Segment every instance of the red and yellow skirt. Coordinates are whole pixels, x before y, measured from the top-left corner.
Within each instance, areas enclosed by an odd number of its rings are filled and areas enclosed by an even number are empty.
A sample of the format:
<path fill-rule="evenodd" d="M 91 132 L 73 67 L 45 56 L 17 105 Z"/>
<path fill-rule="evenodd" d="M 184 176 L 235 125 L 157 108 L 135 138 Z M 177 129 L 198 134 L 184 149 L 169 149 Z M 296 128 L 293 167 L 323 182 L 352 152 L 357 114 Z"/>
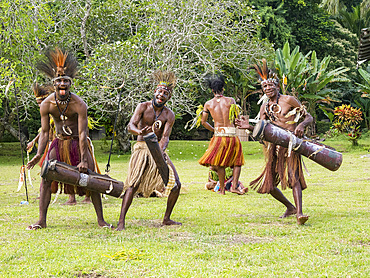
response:
<path fill-rule="evenodd" d="M 237 136 L 213 136 L 210 143 L 208 148 L 203 156 L 198 161 L 200 165 L 207 166 L 215 166 L 228 167 L 241 166 L 245 164 L 244 156 L 242 150 L 241 142 Z"/>

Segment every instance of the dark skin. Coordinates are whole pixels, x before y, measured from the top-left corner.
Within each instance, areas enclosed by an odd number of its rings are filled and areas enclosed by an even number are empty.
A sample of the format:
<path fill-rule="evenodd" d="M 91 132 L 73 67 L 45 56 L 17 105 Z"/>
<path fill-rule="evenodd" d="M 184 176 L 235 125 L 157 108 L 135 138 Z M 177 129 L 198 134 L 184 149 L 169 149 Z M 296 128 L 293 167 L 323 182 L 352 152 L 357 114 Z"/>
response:
<path fill-rule="evenodd" d="M 153 131 L 158 138 L 160 147 L 163 153 L 174 173 L 177 186 L 172 189 L 168 197 L 167 206 L 162 224 L 165 225 L 181 225 L 182 223 L 171 220 L 170 217 L 174 206 L 177 201 L 180 192 L 181 184 L 176 169 L 171 161 L 164 151 L 167 147 L 169 142 L 169 138 L 175 119 L 174 113 L 168 108 L 164 104 L 170 99 L 171 95 L 169 92 L 163 89 L 156 89 L 153 99 L 158 106 L 154 105 L 154 112 L 153 109 L 152 101 L 149 101 L 141 103 L 137 106 L 133 115 L 128 125 L 128 131 L 132 134 L 137 136 L 137 141 L 144 141 L 143 136 Z M 124 193 L 119 221 L 117 226 L 117 230 L 125 230 L 125 218 L 128 210 L 132 202 L 134 195 L 139 187 L 139 183 L 129 188 Z M 155 121 L 155 116 L 158 116 L 157 120 L 159 120 L 163 123 L 161 127 L 152 129 L 152 126 Z"/>
<path fill-rule="evenodd" d="M 91 155 L 88 150 L 87 133 L 87 105 L 80 97 L 70 92 L 71 80 L 62 78 L 54 81 L 55 92 L 49 96 L 42 102 L 40 107 L 41 121 L 41 130 L 39 138 L 39 144 L 37 153 L 31 161 L 27 165 L 27 169 L 32 169 L 40 160 L 49 140 L 50 120 L 50 115 L 53 117 L 55 126 L 56 133 L 66 135 L 62 127 L 64 123 L 60 118 L 60 114 L 55 101 L 55 96 L 61 101 L 67 100 L 69 95 L 72 95 L 67 109 L 64 114 L 67 118 L 65 124 L 73 131 L 71 136 L 75 136 L 79 138 L 80 156 L 80 163 L 76 166 L 80 172 L 87 173 L 87 169 L 94 170 L 94 163 Z M 51 198 L 51 182 L 42 179 L 40 187 L 39 220 L 34 224 L 27 228 L 31 230 L 46 228 L 47 211 Z M 110 226 L 103 218 L 102 205 L 100 194 L 96 192 L 91 192 L 91 196 L 94 207 L 96 213 L 99 226 Z M 49 160 L 57 158 L 55 150 L 52 150 L 45 159 Z M 66 104 L 58 104 L 62 112 Z"/>
<path fill-rule="evenodd" d="M 305 127 L 309 125 L 313 120 L 312 116 L 307 113 L 303 121 L 298 124 L 289 124 L 288 122 L 294 119 L 295 115 L 289 116 L 288 118 L 284 117 L 293 109 L 301 106 L 300 102 L 292 96 L 286 95 L 280 95 L 278 103 L 282 109 L 278 114 L 278 109 L 275 107 L 274 111 L 275 121 L 272 121 L 274 124 L 291 131 L 299 138 L 303 137 Z M 302 191 L 299 179 L 295 179 L 297 180 L 296 184 L 292 185 L 293 190 L 293 195 L 295 206 L 287 199 L 276 186 L 270 193 L 274 198 L 286 206 L 286 212 L 280 217 L 283 218 L 296 214 L 297 222 L 300 225 L 304 224 L 308 219 L 309 216 L 303 214 L 302 209 Z M 279 91 L 280 89 L 278 85 L 273 82 L 266 82 L 262 84 L 262 89 L 269 99 L 269 103 L 264 103 L 260 109 L 260 119 L 264 120 L 268 119 L 266 112 L 266 104 L 268 109 L 277 102 Z M 254 127 L 249 124 L 249 120 L 245 117 L 241 117 L 241 119 L 237 119 L 236 123 L 239 128 L 246 129 L 253 131 Z M 299 176 L 298 169 L 296 169 L 294 173 L 289 174 Z"/>
<path fill-rule="evenodd" d="M 76 205 L 77 203 L 76 199 L 74 194 L 69 194 L 68 200 L 63 204 L 61 205 Z M 27 150 L 28 150 L 33 147 L 36 142 L 38 142 L 40 135 L 41 134 L 37 134 L 37 135 L 32 141 L 27 144 Z M 39 107 L 39 108 L 41 107 L 41 103 L 47 98 L 47 96 L 46 94 L 44 98 L 37 98 L 36 100 Z M 54 129 L 50 128 L 49 133 L 49 141 L 52 141 L 54 138 L 53 130 Z M 91 203 L 90 197 L 86 196 L 84 200 L 81 202 L 86 203 Z M 38 198 L 39 200 L 39 197 Z"/>
<path fill-rule="evenodd" d="M 215 97 L 205 103 L 204 107 L 204 111 L 210 111 L 207 113 L 202 112 L 202 117 L 201 122 L 204 127 L 210 131 L 214 133 L 214 127 L 230 127 L 235 127 L 234 123 L 229 121 L 229 112 L 231 105 L 236 103 L 234 99 L 230 97 L 223 96 L 223 92 L 217 93 L 213 91 L 214 96 Z M 233 176 L 232 187 L 230 188 L 230 192 L 240 194 L 240 195 L 246 193 L 239 190 L 237 187 L 241 171 L 241 166 L 234 166 L 233 171 Z M 219 194 L 225 195 L 225 167 L 214 165 L 212 165 L 213 170 L 217 172 L 219 178 L 220 186 Z M 209 113 L 211 114 L 214 121 L 214 126 L 213 128 L 207 121 Z"/>

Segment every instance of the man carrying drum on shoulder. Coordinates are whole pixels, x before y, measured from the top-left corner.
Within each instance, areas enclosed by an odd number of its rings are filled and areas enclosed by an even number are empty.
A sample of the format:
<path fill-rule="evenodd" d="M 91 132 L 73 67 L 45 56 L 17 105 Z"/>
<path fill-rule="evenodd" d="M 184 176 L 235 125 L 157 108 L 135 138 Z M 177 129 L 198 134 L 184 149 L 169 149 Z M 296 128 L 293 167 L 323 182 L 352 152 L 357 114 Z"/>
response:
<path fill-rule="evenodd" d="M 307 188 L 302 169 L 301 155 L 295 152 L 290 152 L 288 149 L 274 143 L 265 142 L 265 155 L 267 160 L 266 165 L 261 175 L 256 179 L 250 183 L 251 187 L 258 190 L 256 191 L 262 194 L 267 193 L 271 194 L 274 198 L 286 206 L 287 209 L 281 217 L 282 219 L 291 215 L 296 215 L 297 221 L 300 226 L 307 221 L 309 216 L 302 213 L 302 190 Z M 313 120 L 312 116 L 306 112 L 305 108 L 295 97 L 287 95 L 280 94 L 279 80 L 273 72 L 268 69 L 265 58 L 263 64 L 262 69 L 258 64 L 254 65 L 256 71 L 260 77 L 262 89 L 268 98 L 268 101 L 261 105 L 259 115 L 261 120 L 268 120 L 273 124 L 291 132 L 296 136 L 301 138 L 304 134 L 304 130 Z M 280 181 L 282 189 L 292 188 L 295 206 L 287 199 L 277 187 Z M 249 120 L 242 116 L 241 119 L 236 119 L 236 123 L 239 128 L 246 129 L 253 131 L 254 127 L 249 124 Z M 303 119 L 298 125 L 299 118 Z"/>

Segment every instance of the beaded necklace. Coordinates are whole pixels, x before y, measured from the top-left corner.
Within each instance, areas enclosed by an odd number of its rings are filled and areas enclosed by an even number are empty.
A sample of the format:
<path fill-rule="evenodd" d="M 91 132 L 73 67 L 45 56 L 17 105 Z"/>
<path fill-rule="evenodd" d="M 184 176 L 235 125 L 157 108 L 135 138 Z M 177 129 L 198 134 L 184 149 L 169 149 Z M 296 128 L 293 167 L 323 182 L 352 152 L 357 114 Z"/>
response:
<path fill-rule="evenodd" d="M 68 107 L 69 103 L 71 99 L 71 94 L 70 92 L 68 98 L 64 101 L 59 101 L 56 96 L 56 92 L 54 95 L 55 97 L 56 105 L 58 109 L 60 114 L 60 118 L 62 121 L 63 122 L 62 129 L 65 133 L 65 134 L 69 136 L 72 135 L 72 131 L 65 123 L 65 121 L 69 118 L 63 113 L 65 113 Z M 66 104 L 65 109 L 64 107 L 63 111 L 62 111 L 59 105 L 59 103 L 62 104 Z"/>

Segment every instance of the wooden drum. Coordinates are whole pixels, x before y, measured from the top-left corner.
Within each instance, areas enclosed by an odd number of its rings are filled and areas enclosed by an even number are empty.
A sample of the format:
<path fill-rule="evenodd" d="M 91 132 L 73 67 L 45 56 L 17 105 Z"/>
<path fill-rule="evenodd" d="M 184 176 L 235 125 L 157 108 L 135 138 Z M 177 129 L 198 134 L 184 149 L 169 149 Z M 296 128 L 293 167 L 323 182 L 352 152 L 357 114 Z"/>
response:
<path fill-rule="evenodd" d="M 342 160 L 342 154 L 327 146 L 323 144 L 308 140 L 299 138 L 291 132 L 281 128 L 268 122 L 264 120 L 260 120 L 256 125 L 253 132 L 253 137 L 258 140 L 262 139 L 262 140 L 279 145 L 288 149 L 290 145 L 292 150 L 314 161 L 324 167 L 332 171 L 336 171 L 341 166 Z"/>
<path fill-rule="evenodd" d="M 82 173 L 78 171 L 77 167 L 69 165 L 65 163 L 54 160 L 45 160 L 42 166 L 41 171 L 41 177 L 49 181 L 55 181 L 67 184 L 83 187 L 89 190 L 116 197 L 121 197 L 123 190 L 124 186 L 123 182 L 113 179 L 106 175 L 102 175 L 94 172 L 88 169 L 88 174 Z"/>

